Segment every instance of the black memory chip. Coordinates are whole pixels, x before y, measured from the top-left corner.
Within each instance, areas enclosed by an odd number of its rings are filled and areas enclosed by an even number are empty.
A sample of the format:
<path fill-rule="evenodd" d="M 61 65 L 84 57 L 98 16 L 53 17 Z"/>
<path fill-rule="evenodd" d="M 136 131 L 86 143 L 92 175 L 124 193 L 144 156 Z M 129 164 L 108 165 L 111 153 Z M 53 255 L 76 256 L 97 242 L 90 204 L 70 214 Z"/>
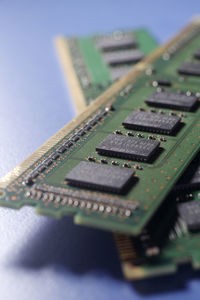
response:
<path fill-rule="evenodd" d="M 122 124 L 127 128 L 145 131 L 156 132 L 166 134 L 172 134 L 177 128 L 180 124 L 181 118 L 177 116 L 165 115 L 166 114 L 148 112 L 142 111 L 134 111 L 124 120 Z"/>
<path fill-rule="evenodd" d="M 179 204 L 178 207 L 178 211 L 181 218 L 185 223 L 189 231 L 199 231 L 200 229 L 200 201 L 190 201 L 192 202 L 187 202 Z"/>
<path fill-rule="evenodd" d="M 126 188 L 130 183 L 133 179 L 134 171 L 129 169 L 116 167 L 112 166 L 98 164 L 93 162 L 88 162 L 82 161 L 74 168 L 67 174 L 66 179 L 70 185 L 92 189 L 93 189 L 116 193 L 120 193 L 124 192 Z"/>
<path fill-rule="evenodd" d="M 113 66 L 116 65 L 126 64 L 131 63 L 135 63 L 141 60 L 144 56 L 144 54 L 138 49 L 127 49 L 129 50 L 125 50 L 117 51 L 107 52 L 103 54 L 103 58 L 106 64 Z"/>
<path fill-rule="evenodd" d="M 108 35 L 96 37 L 95 42 L 98 48 L 99 48 L 104 51 L 118 49 L 122 49 L 126 48 L 133 47 L 137 46 L 136 40 L 131 32 L 123 33 L 125 32 L 118 32 L 120 33 L 115 33 L 111 35 Z"/>
<path fill-rule="evenodd" d="M 148 161 L 155 153 L 158 150 L 160 143 L 157 141 L 150 140 L 139 138 L 130 137 L 119 135 L 114 134 L 110 134 L 96 147 L 96 151 L 100 154 L 114 157 L 118 157 L 128 159 L 137 160 Z"/>
<path fill-rule="evenodd" d="M 178 68 L 178 73 L 182 75 L 186 75 L 195 76 L 199 77 L 200 75 L 200 64 L 199 62 L 188 61 L 184 62 L 181 66 L 181 67 Z"/>
<path fill-rule="evenodd" d="M 169 80 L 161 78 L 159 79 L 156 80 L 156 81 L 159 86 L 163 86 L 170 87 L 172 84 Z"/>
<path fill-rule="evenodd" d="M 169 108 L 186 111 L 191 111 L 197 104 L 198 98 L 194 95 L 187 96 L 186 94 L 170 92 L 166 91 L 161 91 L 163 92 L 155 92 L 147 99 L 145 101 L 148 105 L 156 107 L 160 107 Z"/>
<path fill-rule="evenodd" d="M 199 50 L 198 48 L 194 54 L 194 56 L 196 59 L 200 59 L 200 47 Z"/>

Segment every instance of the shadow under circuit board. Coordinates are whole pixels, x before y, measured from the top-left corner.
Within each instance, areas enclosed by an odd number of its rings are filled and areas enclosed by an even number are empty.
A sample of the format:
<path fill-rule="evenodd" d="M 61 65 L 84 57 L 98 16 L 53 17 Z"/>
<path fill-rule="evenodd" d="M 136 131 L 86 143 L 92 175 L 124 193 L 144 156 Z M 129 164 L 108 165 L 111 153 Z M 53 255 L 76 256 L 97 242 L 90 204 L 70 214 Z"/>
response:
<path fill-rule="evenodd" d="M 155 40 L 149 32 L 145 29 L 134 30 L 124 31 L 116 30 L 112 33 L 105 35 L 97 35 L 86 37 L 73 38 L 59 37 L 55 40 L 55 43 L 59 58 L 68 82 L 74 87 L 71 91 L 77 113 L 81 113 L 89 104 L 101 94 L 116 80 L 124 76 L 127 72 L 131 70 L 133 66 L 145 56 L 149 54 L 156 48 L 157 44 Z M 76 79 L 76 83 L 71 75 L 72 65 L 77 78 Z M 68 55 L 66 58 L 66 46 Z"/>
<path fill-rule="evenodd" d="M 135 238 L 126 235 L 114 234 L 121 261 L 122 268 L 125 278 L 131 280 L 136 280 L 156 276 L 171 274 L 177 271 L 180 264 L 191 263 L 194 269 L 200 269 L 200 257 L 199 253 L 200 239 L 199 230 L 200 232 L 200 224 L 199 219 L 200 209 L 200 155 L 197 155 L 182 176 L 178 183 L 165 201 L 167 204 L 162 206 L 155 215 L 150 223 L 139 237 Z M 195 209 L 196 217 L 185 214 L 179 213 L 180 206 L 186 209 Z M 165 86 L 170 83 L 166 80 L 152 83 L 156 86 Z M 88 105 L 87 94 L 82 86 L 82 95 L 85 97 L 85 101 Z M 200 60 L 200 52 L 197 51 L 196 58 Z M 63 45 L 59 37 L 58 46 L 60 47 Z M 87 66 L 87 72 L 90 73 L 90 63 Z M 73 52 L 68 59 L 72 61 Z M 78 77 L 76 68 L 74 66 L 74 71 Z M 68 69 L 68 78 L 71 75 Z M 98 96 L 98 90 L 95 95 Z M 71 84 L 70 79 L 68 84 Z"/>
<path fill-rule="evenodd" d="M 76 223 L 124 233 L 139 236 L 143 231 L 185 169 L 197 153 L 199 149 L 199 118 L 200 114 L 199 97 L 200 65 L 196 56 L 200 40 L 200 22 L 195 20 L 169 43 L 162 47 L 140 63 L 127 75 L 114 84 L 95 101 L 81 114 L 62 129 L 27 159 L 1 180 L 1 193 L 0 204 L 9 207 L 18 208 L 26 204 L 35 206 L 37 212 L 58 218 L 65 214 L 73 214 Z"/>

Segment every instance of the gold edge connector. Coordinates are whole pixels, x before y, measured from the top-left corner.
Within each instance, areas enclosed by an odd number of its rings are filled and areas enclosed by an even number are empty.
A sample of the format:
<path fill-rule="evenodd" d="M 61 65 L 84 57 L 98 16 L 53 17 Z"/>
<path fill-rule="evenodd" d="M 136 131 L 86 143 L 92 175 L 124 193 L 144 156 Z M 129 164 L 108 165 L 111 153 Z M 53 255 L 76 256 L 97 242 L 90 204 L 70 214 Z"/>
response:
<path fill-rule="evenodd" d="M 68 41 L 66 37 L 58 36 L 54 41 L 55 46 L 61 66 L 62 67 L 67 84 L 69 84 L 70 87 L 70 91 L 73 98 L 73 102 L 75 103 L 75 107 L 77 114 L 80 114 L 86 107 L 87 106 L 85 100 L 80 84 L 73 65 L 70 50 L 68 45 Z"/>

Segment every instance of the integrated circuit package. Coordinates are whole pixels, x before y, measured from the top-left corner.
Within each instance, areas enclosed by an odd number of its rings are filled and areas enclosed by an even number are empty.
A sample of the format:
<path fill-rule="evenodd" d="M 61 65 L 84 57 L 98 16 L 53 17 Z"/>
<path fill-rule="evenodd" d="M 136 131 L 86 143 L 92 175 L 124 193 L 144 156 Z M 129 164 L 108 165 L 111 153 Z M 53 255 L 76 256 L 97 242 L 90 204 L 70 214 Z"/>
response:
<path fill-rule="evenodd" d="M 158 149 L 160 144 L 160 142 L 156 141 L 148 140 L 140 138 L 129 137 L 113 134 L 109 134 L 96 148 L 97 152 L 103 155 L 106 155 L 115 157 L 119 157 L 127 159 L 146 161 L 149 161 L 150 159 L 155 153 Z"/>
<path fill-rule="evenodd" d="M 112 166 L 102 165 L 91 162 L 81 162 L 67 174 L 66 179 L 71 185 L 105 191 L 119 193 L 123 192 L 128 185 L 133 179 L 134 171 L 129 169 L 121 168 L 116 168 Z"/>
<path fill-rule="evenodd" d="M 181 118 L 177 116 L 168 115 L 159 113 L 146 112 L 142 111 L 134 111 L 123 121 L 123 125 L 127 128 L 138 130 L 146 131 L 155 132 L 166 134 L 171 134 L 177 129 L 180 124 Z"/>
<path fill-rule="evenodd" d="M 170 108 L 180 110 L 187 111 L 191 111 L 197 104 L 197 102 L 198 98 L 194 95 L 189 95 L 189 96 L 183 93 L 177 93 L 165 91 L 161 92 L 154 92 L 151 96 L 146 99 L 146 103 L 151 106 L 160 107 Z"/>
<path fill-rule="evenodd" d="M 198 62 L 194 62 L 187 61 L 183 63 L 178 69 L 178 73 L 182 75 L 196 76 L 199 77 L 200 75 L 200 63 Z"/>

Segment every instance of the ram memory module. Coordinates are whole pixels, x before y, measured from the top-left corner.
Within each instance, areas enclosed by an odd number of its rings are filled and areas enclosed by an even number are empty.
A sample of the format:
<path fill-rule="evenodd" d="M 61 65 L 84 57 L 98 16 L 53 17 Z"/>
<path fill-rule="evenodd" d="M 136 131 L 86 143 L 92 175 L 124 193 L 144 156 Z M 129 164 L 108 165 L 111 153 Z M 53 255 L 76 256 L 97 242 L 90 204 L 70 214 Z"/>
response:
<path fill-rule="evenodd" d="M 115 234 L 115 239 L 121 262 L 123 272 L 126 279 L 131 280 L 135 280 L 175 273 L 177 271 L 180 264 L 191 263 L 194 269 L 200 269 L 200 260 L 198 252 L 200 235 L 200 223 L 199 219 L 200 211 L 200 154 L 192 162 L 184 173 L 179 181 L 165 202 L 169 203 L 167 208 L 164 204 L 160 210 L 156 213 L 151 222 L 138 238 L 134 238 L 126 235 Z M 171 85 L 169 81 L 163 79 L 154 82 L 154 85 L 168 87 Z M 67 39 L 59 37 L 57 44 L 58 48 L 58 53 L 64 49 L 60 49 Z M 90 67 L 91 63 L 85 64 L 86 72 L 90 74 Z M 87 94 L 82 86 L 80 85 L 86 103 L 88 103 L 86 98 Z M 68 59 L 73 63 L 73 52 Z M 74 71 L 79 80 L 79 74 L 76 73 L 76 69 L 74 66 Z M 68 69 L 68 78 L 72 77 L 71 76 Z M 70 79 L 69 81 L 69 87 L 72 88 Z M 62 67 L 65 67 L 61 60 Z M 199 59 L 199 57 L 196 54 L 196 58 Z M 78 105 L 78 101 L 74 102 Z"/>
<path fill-rule="evenodd" d="M 81 114 L 57 133 L 27 159 L 1 180 L 1 193 L 0 204 L 9 207 L 18 208 L 26 204 L 34 206 L 39 213 L 59 218 L 66 214 L 73 214 L 76 223 L 124 233 L 136 236 L 141 234 L 172 188 L 199 150 L 199 118 L 200 114 L 199 103 L 199 77 L 196 72 L 198 63 L 195 56 L 200 40 L 200 22 L 195 20 L 170 42 L 156 51 L 140 63 L 127 75 L 114 84 L 95 101 Z M 164 88 L 156 85 L 162 80 L 167 80 L 172 84 Z M 135 130 L 126 126 L 128 116 L 132 121 Z M 145 121 L 141 129 L 139 113 Z M 188 74 L 185 62 L 190 62 Z M 152 117 L 152 112 L 156 117 L 156 126 Z M 137 112 L 137 117 L 133 116 L 133 112 Z"/>
<path fill-rule="evenodd" d="M 149 224 L 138 238 L 133 238 L 127 235 L 119 235 L 115 234 L 115 238 L 121 262 L 123 273 L 126 279 L 131 280 L 137 280 L 156 276 L 160 276 L 172 274 L 178 271 L 180 266 L 186 264 L 191 265 L 194 270 L 200 269 L 200 256 L 199 252 L 200 238 L 200 224 L 199 220 L 200 210 L 200 152 L 189 166 L 185 174 L 178 183 L 172 193 L 169 195 L 164 204 L 154 217 Z M 187 177 L 187 184 L 184 182 Z"/>
<path fill-rule="evenodd" d="M 145 56 L 151 53 L 156 48 L 157 44 L 155 40 L 149 32 L 145 29 L 140 29 L 129 31 L 116 30 L 111 33 L 103 35 L 95 35 L 88 37 L 70 38 L 60 37 L 55 40 L 62 66 L 63 66 L 67 81 L 74 87 L 71 92 L 77 113 L 81 113 L 87 106 L 89 104 L 107 89 L 110 85 L 131 70 L 134 65 Z M 75 76 L 71 76 L 72 68 L 76 76 L 74 80 Z M 66 44 L 69 55 L 66 57 Z"/>

